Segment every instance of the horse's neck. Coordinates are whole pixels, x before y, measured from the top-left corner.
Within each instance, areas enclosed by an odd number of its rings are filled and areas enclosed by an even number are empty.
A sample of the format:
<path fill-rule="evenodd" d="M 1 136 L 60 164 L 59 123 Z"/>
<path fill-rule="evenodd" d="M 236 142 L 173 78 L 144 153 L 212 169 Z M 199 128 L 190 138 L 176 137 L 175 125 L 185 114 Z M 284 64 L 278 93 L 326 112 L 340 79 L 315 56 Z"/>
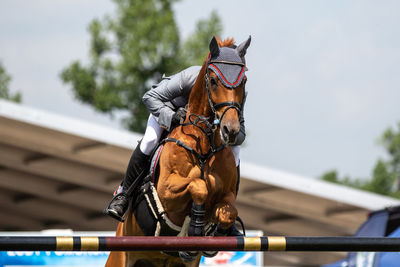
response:
<path fill-rule="evenodd" d="M 206 117 L 210 116 L 212 112 L 210 107 L 209 106 L 208 102 L 207 93 L 204 87 L 205 85 L 205 81 L 206 65 L 204 64 L 200 71 L 196 80 L 195 84 L 194 84 L 189 97 L 188 106 L 188 114 L 192 114 L 202 115 Z"/>
<path fill-rule="evenodd" d="M 211 124 L 214 116 L 209 103 L 208 100 L 207 92 L 205 88 L 205 84 L 206 64 L 204 64 L 200 71 L 198 76 L 189 96 L 188 109 L 187 114 L 195 114 L 201 116 L 208 117 Z M 219 146 L 222 142 L 221 138 L 219 134 L 214 134 L 214 145 Z M 199 129 L 199 135 L 205 139 L 205 135 Z M 209 147 L 208 139 L 205 145 Z M 203 123 L 202 127 L 206 127 Z M 188 117 L 186 120 L 188 123 Z M 216 129 L 216 132 L 220 130 Z"/>

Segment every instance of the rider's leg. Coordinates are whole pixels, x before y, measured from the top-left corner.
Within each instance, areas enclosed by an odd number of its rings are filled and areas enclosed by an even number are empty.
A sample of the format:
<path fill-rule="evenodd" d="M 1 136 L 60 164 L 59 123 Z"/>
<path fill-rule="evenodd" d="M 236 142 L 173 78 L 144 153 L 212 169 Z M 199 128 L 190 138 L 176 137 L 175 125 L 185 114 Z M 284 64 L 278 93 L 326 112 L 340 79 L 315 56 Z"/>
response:
<path fill-rule="evenodd" d="M 146 155 L 150 155 L 158 143 L 164 130 L 159 124 L 156 119 L 151 113 L 150 115 L 147 124 L 145 133 L 142 139 L 140 146 L 142 153 Z"/>
<path fill-rule="evenodd" d="M 115 218 L 119 219 L 123 216 L 127 209 L 129 205 L 129 200 L 130 196 L 128 191 L 131 186 L 139 177 L 141 179 L 145 176 L 141 173 L 147 170 L 150 155 L 153 150 L 159 141 L 163 130 L 158 123 L 153 115 L 150 115 L 148 121 L 146 130 L 142 140 L 141 141 L 134 151 L 131 157 L 127 168 L 125 177 L 122 183 L 122 188 L 119 188 L 119 192 L 113 199 L 106 209 L 105 213 Z M 137 184 L 141 184 L 139 180 Z"/>
<path fill-rule="evenodd" d="M 132 155 L 129 163 L 127 169 L 125 178 L 122 184 L 122 190 L 127 191 L 130 187 L 133 182 L 139 177 L 143 178 L 143 175 L 140 175 L 142 172 L 147 170 L 149 158 L 151 153 L 155 148 L 159 141 L 161 137 L 163 130 L 158 123 L 153 115 L 150 114 L 147 124 L 146 130 L 144 136 L 135 150 Z"/>

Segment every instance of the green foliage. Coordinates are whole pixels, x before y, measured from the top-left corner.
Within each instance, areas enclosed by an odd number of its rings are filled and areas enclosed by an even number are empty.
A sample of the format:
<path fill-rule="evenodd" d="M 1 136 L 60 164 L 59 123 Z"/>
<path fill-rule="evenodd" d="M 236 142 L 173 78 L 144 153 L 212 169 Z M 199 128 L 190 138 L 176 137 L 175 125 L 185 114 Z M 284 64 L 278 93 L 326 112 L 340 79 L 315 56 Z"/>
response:
<path fill-rule="evenodd" d="M 388 128 L 383 134 L 381 138 L 381 142 L 382 144 L 386 149 L 391 158 L 390 162 L 389 160 L 389 165 L 392 171 L 398 174 L 400 174 L 400 121 L 397 125 L 398 129 L 397 132 L 391 128 Z"/>
<path fill-rule="evenodd" d="M 337 183 L 380 194 L 400 198 L 399 177 L 400 179 L 400 124 L 399 122 L 397 131 L 391 128 L 385 130 L 381 138 L 380 142 L 385 148 L 389 156 L 389 160 L 385 161 L 380 158 L 375 165 L 372 177 L 369 179 L 356 180 L 349 177 L 339 178 L 336 170 L 326 172 L 320 178 L 326 181 Z"/>
<path fill-rule="evenodd" d="M 8 74 L 7 74 L 6 70 L 0 61 L 0 98 L 2 98 L 16 102 L 21 102 L 21 95 L 19 92 L 15 94 L 12 95 L 9 90 L 9 84 L 11 80 L 11 76 Z"/>
<path fill-rule="evenodd" d="M 197 24 L 196 31 L 185 42 L 181 42 L 172 7 L 174 0 L 113 0 L 117 7 L 116 13 L 101 20 L 95 19 L 91 22 L 88 29 L 91 36 L 89 62 L 86 67 L 78 61 L 73 62 L 63 70 L 60 76 L 63 82 L 71 85 L 76 98 L 82 102 L 93 106 L 96 110 L 111 114 L 117 110 L 127 111 L 131 114 L 123 121 L 128 129 L 139 132 L 143 132 L 147 122 L 148 112 L 141 100 L 142 96 L 152 85 L 160 80 L 163 74 L 171 75 L 191 65 L 200 64 L 204 61 L 207 54 L 209 40 L 213 34 L 220 35 L 222 28 L 220 20 L 214 11 L 208 19 L 202 20 Z"/>
<path fill-rule="evenodd" d="M 342 178 L 340 178 L 337 170 L 330 170 L 323 174 L 320 178 L 321 179 L 325 181 L 344 185 L 361 189 L 365 186 L 365 185 L 367 183 L 360 179 L 352 179 L 348 176 L 346 176 Z"/>
<path fill-rule="evenodd" d="M 373 176 L 371 180 L 366 184 L 364 188 L 369 191 L 384 195 L 390 195 L 395 192 L 393 192 L 393 186 L 395 179 L 395 175 L 389 171 L 386 163 L 381 160 L 378 160 L 373 171 Z"/>
<path fill-rule="evenodd" d="M 329 171 L 325 173 L 321 176 L 321 179 L 328 182 L 336 183 L 340 183 L 337 170 L 332 170 L 330 171 Z"/>
<path fill-rule="evenodd" d="M 183 46 L 181 53 L 182 61 L 188 66 L 196 64 L 201 65 L 204 60 L 204 56 L 208 54 L 209 48 L 209 44 L 211 37 L 217 33 L 222 32 L 222 25 L 216 11 L 213 11 L 208 19 L 201 20 L 197 22 L 196 29 L 195 33 L 187 39 Z"/>

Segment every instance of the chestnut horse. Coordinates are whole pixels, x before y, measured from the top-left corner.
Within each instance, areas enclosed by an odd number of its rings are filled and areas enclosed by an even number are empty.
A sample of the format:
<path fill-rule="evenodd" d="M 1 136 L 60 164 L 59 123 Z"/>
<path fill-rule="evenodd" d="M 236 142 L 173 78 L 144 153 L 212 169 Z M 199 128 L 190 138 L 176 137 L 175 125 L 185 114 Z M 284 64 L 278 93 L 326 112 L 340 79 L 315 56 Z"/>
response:
<path fill-rule="evenodd" d="M 221 41 L 213 37 L 210 43 L 210 54 L 201 69 L 189 97 L 187 116 L 184 124 L 177 127 L 170 134 L 165 143 L 159 162 L 159 175 L 156 189 L 161 203 L 170 221 L 174 224 L 183 228 L 184 222 L 190 220 L 187 230 L 186 235 L 204 235 L 204 225 L 210 223 L 218 225 L 218 229 L 224 230 L 230 228 L 235 221 L 238 213 L 235 206 L 237 174 L 234 156 L 229 146 L 234 144 L 240 128 L 239 118 L 245 94 L 244 56 L 250 43 L 250 39 L 236 47 L 233 43 L 233 39 Z M 105 267 L 126 266 L 198 266 L 201 256 L 198 252 L 190 254 L 193 258 L 182 260 L 181 258 L 168 255 L 161 252 L 111 252 Z M 208 66 L 213 63 L 239 65 L 243 76 L 235 87 L 226 87 L 219 76 Z M 117 236 L 138 235 L 144 235 L 137 222 L 131 209 L 125 222 L 118 225 Z M 242 58 L 241 62 L 217 61 L 212 58 L 218 58 L 219 50 L 223 47 L 231 49 Z"/>

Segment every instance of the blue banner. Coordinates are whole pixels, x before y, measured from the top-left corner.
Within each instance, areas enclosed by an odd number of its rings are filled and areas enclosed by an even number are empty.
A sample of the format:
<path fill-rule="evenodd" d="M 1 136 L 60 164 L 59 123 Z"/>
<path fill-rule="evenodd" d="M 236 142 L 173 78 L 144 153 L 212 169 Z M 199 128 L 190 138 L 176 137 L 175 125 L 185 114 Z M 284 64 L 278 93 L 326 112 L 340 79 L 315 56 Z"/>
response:
<path fill-rule="evenodd" d="M 73 267 L 101 267 L 105 265 L 109 252 L 60 252 L 50 251 L 46 252 L 42 251 L 32 252 L 24 252 L 4 251 L 0 253 L 0 267 L 7 267 L 16 266 L 20 267 L 31 266 L 48 266 L 56 267 L 54 266 Z M 208 267 L 209 266 L 262 266 L 262 252 L 241 252 L 219 252 L 214 258 L 206 258 L 202 257 L 200 266 Z"/>
<path fill-rule="evenodd" d="M 48 252 L 41 251 L 33 252 L 22 252 L 4 251 L 0 253 L 0 266 L 3 267 L 16 266 L 20 267 L 25 266 L 60 266 L 67 267 L 65 266 L 84 267 L 84 266 L 91 267 L 104 266 L 108 256 L 109 252 L 58 252 L 54 251 Z"/>

